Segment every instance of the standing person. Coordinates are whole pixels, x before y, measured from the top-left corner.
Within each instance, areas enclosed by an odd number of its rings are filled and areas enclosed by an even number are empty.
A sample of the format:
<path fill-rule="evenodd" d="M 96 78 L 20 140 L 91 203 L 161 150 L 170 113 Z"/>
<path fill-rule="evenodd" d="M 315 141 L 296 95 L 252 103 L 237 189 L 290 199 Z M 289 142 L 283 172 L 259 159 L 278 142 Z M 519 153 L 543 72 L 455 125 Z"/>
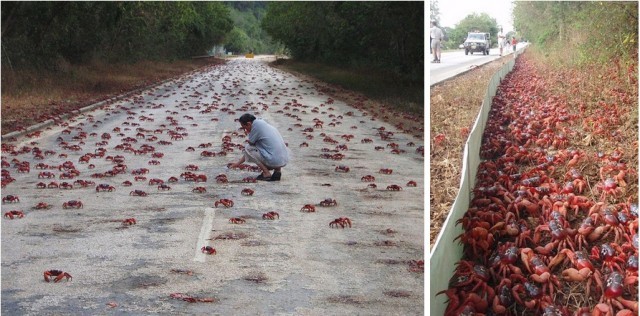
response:
<path fill-rule="evenodd" d="M 499 33 L 498 34 L 498 43 L 500 52 L 500 56 L 502 56 L 503 52 L 503 48 L 505 47 L 505 40 L 506 40 L 505 36 L 503 32 L 503 29 L 501 28 Z"/>
<path fill-rule="evenodd" d="M 280 181 L 281 177 L 281 168 L 285 166 L 288 162 L 289 158 L 288 150 L 284 141 L 277 129 L 261 119 L 257 119 L 252 114 L 246 113 L 239 118 L 240 125 L 248 136 L 248 145 L 243 151 L 243 156 L 237 161 L 228 165 L 229 168 L 236 168 L 246 161 L 253 162 L 261 169 L 262 173 L 256 177 L 256 180 L 273 181 Z M 272 175 L 269 170 L 274 170 Z"/>
<path fill-rule="evenodd" d="M 513 50 L 514 54 L 516 50 L 517 41 L 515 37 L 516 36 L 512 37 L 511 43 Z"/>
<path fill-rule="evenodd" d="M 432 62 L 439 63 L 440 63 L 441 53 L 441 42 L 444 36 L 444 35 L 441 29 L 437 27 L 437 22 L 435 21 L 431 21 L 431 24 L 430 35 L 432 39 L 431 42 L 431 47 L 434 58 Z"/>

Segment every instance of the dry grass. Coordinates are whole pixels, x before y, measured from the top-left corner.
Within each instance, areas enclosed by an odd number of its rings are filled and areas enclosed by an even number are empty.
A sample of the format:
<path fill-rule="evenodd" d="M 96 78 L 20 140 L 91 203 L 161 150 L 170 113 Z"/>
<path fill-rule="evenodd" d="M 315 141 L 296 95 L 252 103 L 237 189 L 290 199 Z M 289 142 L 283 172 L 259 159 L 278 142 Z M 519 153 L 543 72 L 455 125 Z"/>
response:
<path fill-rule="evenodd" d="M 460 183 L 462 154 L 468 131 L 471 129 L 481 106 L 489 81 L 499 68 L 507 62 L 509 57 L 504 57 L 472 70 L 462 75 L 430 88 L 430 125 L 431 139 L 430 170 L 430 244 L 433 246 L 458 192 Z M 442 133 L 445 137 L 444 142 L 435 149 L 433 138 Z"/>
<path fill-rule="evenodd" d="M 122 64 L 110 65 L 96 62 L 86 65 L 71 65 L 60 61 L 56 67 L 57 71 L 50 71 L 46 72 L 31 70 L 12 71 L 3 69 L 2 74 L 2 135 L 16 130 L 20 127 L 27 127 L 45 119 L 78 109 L 105 98 L 110 97 L 174 77 L 205 66 L 223 62 L 218 59 L 198 59 L 170 62 L 142 62 L 134 64 Z"/>

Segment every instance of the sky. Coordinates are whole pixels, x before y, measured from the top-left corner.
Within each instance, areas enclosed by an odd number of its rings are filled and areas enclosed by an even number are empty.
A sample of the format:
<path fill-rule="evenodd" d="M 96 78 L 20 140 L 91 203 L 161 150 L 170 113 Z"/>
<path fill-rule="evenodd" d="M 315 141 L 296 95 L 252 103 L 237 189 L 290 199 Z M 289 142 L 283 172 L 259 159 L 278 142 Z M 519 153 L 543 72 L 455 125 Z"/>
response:
<path fill-rule="evenodd" d="M 438 0 L 438 5 L 440 13 L 440 27 L 449 27 L 454 28 L 457 23 L 458 23 L 468 15 L 474 13 L 486 13 L 491 17 L 496 19 L 498 26 L 502 26 L 505 33 L 513 30 L 513 23 L 511 15 L 513 5 L 511 0 L 493 0 L 489 1 L 457 0 Z"/>

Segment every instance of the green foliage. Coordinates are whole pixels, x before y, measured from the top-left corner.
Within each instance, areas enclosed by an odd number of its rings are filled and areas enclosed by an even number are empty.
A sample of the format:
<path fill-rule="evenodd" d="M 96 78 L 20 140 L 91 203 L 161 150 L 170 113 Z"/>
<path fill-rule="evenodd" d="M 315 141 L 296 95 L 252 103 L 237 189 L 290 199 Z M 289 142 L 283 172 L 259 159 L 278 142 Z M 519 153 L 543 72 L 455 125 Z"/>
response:
<path fill-rule="evenodd" d="M 225 48 L 227 51 L 239 54 L 251 52 L 253 50 L 250 46 L 250 39 L 248 35 L 241 29 L 237 27 L 233 27 L 235 28 L 229 33 L 225 42 Z"/>
<path fill-rule="evenodd" d="M 266 13 L 267 2 L 225 2 L 230 9 L 230 14 L 234 24 L 234 29 L 226 38 L 224 44 L 226 49 L 235 53 L 245 53 L 252 52 L 258 54 L 274 54 L 281 45 L 271 39 L 271 38 L 261 27 L 261 23 L 262 19 Z"/>
<path fill-rule="evenodd" d="M 283 43 L 290 51 L 294 58 L 305 61 L 315 61 L 366 68 L 371 67 L 387 70 L 422 83 L 424 59 L 424 3 L 420 2 L 270 2 L 261 26 L 275 39 Z"/>
<path fill-rule="evenodd" d="M 204 54 L 211 47 L 222 42 L 224 37 L 233 27 L 227 8 L 221 2 L 2 2 L 2 39 L 3 65 L 56 68 L 56 61 L 61 59 L 73 63 L 81 63 L 96 58 L 111 61 L 131 62 L 144 59 L 163 59 L 168 60 Z"/>
<path fill-rule="evenodd" d="M 436 21 L 440 26 L 440 14 L 438 0 L 431 0 L 430 3 L 430 22 L 432 21 Z"/>
<path fill-rule="evenodd" d="M 566 63 L 580 64 L 603 63 L 616 59 L 620 59 L 631 62 L 637 59 L 638 35 L 638 2 L 521 2 L 514 2 L 514 23 L 520 35 L 530 40 L 541 48 L 550 59 L 559 59 Z M 559 54 L 563 57 L 558 58 Z"/>

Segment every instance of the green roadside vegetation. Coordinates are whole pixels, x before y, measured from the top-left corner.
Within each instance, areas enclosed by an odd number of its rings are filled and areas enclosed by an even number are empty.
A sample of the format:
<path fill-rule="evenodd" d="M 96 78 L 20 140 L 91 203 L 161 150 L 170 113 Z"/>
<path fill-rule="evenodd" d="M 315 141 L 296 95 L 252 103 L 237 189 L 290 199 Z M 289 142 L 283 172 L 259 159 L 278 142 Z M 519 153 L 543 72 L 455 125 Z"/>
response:
<path fill-rule="evenodd" d="M 371 98 L 390 101 L 392 107 L 422 115 L 424 101 L 423 2 L 172 2 L 17 2 L 1 2 L 2 28 L 1 46 L 2 128 L 3 134 L 78 108 L 99 100 L 170 78 L 207 65 L 224 62 L 214 58 L 191 59 L 195 56 L 221 55 L 229 51 L 241 55 L 245 53 L 289 55 L 285 66 L 324 81 L 360 92 Z"/>
<path fill-rule="evenodd" d="M 545 2 L 515 2 L 513 11 L 514 19 L 514 25 L 518 31 L 533 44 L 531 51 L 540 58 L 542 63 L 552 65 L 557 68 L 572 67 L 580 68 L 610 65 L 619 63 L 623 65 L 637 64 L 638 32 L 638 2 Z M 592 72 L 600 69 L 591 69 Z"/>

